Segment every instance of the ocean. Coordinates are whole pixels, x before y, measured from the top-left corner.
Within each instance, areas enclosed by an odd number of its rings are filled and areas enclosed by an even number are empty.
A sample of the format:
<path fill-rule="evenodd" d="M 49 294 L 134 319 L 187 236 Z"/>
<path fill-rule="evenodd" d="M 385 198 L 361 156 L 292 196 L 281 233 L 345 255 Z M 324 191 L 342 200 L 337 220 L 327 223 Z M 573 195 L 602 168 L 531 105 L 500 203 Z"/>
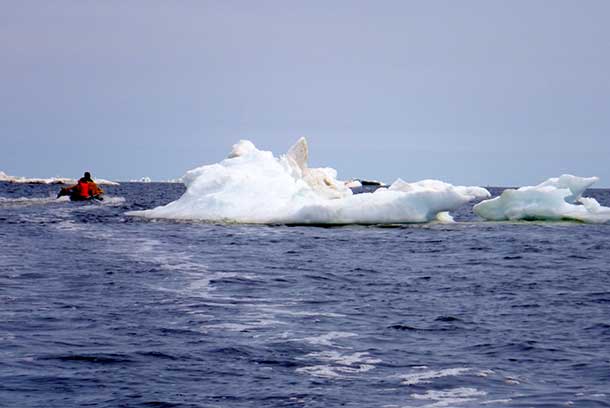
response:
<path fill-rule="evenodd" d="M 101 203 L 72 203 L 53 199 L 59 186 L 0 183 L 0 407 L 461 407 L 610 407 L 610 225 L 569 222 L 486 222 L 474 215 L 471 202 L 453 213 L 456 223 L 322 227 L 318 226 L 250 225 L 142 219 L 125 215 L 127 211 L 148 209 L 180 198 L 185 186 L 167 183 L 129 183 L 105 187 L 109 198 Z M 607 207 L 610 203 L 610 190 L 594 189 L 586 192 Z M 491 188 L 495 196 L 503 189 Z"/>

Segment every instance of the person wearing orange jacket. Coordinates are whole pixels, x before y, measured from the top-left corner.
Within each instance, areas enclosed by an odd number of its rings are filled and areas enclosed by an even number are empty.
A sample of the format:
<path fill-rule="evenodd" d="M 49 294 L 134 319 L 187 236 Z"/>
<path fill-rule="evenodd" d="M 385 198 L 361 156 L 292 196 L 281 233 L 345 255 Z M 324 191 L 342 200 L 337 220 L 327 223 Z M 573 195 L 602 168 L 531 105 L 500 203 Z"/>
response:
<path fill-rule="evenodd" d="M 80 190 L 80 196 L 87 196 L 93 198 L 101 199 L 101 195 L 105 192 L 93 181 L 89 172 L 85 172 L 83 178 L 79 179 L 79 183 L 77 186 L 81 185 Z"/>
<path fill-rule="evenodd" d="M 89 172 L 85 172 L 83 177 L 79 179 L 76 185 L 63 188 L 61 190 L 58 194 L 58 198 L 65 195 L 69 195 L 71 201 L 81 201 L 93 199 L 103 200 L 102 199 L 103 190 L 93 181 Z"/>

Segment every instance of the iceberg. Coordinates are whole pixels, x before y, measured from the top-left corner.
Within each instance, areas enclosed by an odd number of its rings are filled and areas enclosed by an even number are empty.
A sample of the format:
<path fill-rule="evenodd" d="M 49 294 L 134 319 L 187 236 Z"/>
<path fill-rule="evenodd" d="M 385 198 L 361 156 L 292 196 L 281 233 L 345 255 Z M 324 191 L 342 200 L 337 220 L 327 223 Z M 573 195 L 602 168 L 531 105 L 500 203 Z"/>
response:
<path fill-rule="evenodd" d="M 447 220 L 446 212 L 451 211 L 476 198 L 486 198 L 490 196 L 487 190 L 477 187 L 457 187 L 435 180 L 426 180 L 415 183 L 408 183 L 399 179 L 388 187 L 379 188 L 373 193 L 354 194 L 345 183 L 337 179 L 337 171 L 331 168 L 309 168 L 308 163 L 308 146 L 305 138 L 300 138 L 286 154 L 276 157 L 270 152 L 257 149 L 252 142 L 243 139 L 234 145 L 227 159 L 215 164 L 202 166 L 189 171 L 181 178 L 188 189 L 179 199 L 163 206 L 148 210 L 127 212 L 130 216 L 216 222 L 275 224 L 368 224 L 391 223 L 420 223 L 435 220 L 440 213 L 443 220 Z"/>
<path fill-rule="evenodd" d="M 475 205 L 473 209 L 476 214 L 483 218 L 494 221 L 511 220 L 572 220 L 590 223 L 603 223 L 610 220 L 610 208 L 602 206 L 593 198 L 581 197 L 585 190 L 598 181 L 598 177 L 581 177 L 565 174 L 556 178 L 551 178 L 535 186 L 526 186 L 515 189 L 507 189 L 499 196 L 492 199 L 483 201 Z"/>

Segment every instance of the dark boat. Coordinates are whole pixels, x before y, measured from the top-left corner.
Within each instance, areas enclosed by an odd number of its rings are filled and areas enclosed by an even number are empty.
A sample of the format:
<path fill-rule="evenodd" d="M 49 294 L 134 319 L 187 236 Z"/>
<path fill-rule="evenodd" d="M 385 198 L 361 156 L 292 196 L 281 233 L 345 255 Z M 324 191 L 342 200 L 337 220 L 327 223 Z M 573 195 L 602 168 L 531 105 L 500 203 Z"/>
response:
<path fill-rule="evenodd" d="M 88 197 L 82 197 L 75 188 L 75 186 L 70 186 L 66 187 L 61 188 L 61 189 L 57 195 L 57 199 L 63 196 L 69 196 L 70 201 L 103 201 L 103 194 L 92 195 Z"/>

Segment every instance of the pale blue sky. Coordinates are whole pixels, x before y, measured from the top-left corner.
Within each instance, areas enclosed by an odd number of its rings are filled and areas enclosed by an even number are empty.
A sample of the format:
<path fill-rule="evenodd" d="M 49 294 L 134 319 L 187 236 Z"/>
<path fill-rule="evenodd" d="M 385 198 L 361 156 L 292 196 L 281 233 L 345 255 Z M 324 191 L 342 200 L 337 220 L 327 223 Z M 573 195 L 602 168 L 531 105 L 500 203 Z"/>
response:
<path fill-rule="evenodd" d="M 600 186 L 610 186 L 610 1 L 493 1 L 256 1 L 0 0 L 0 171 L 23 176 L 77 176 L 87 169 L 99 177 L 122 180 L 149 176 L 155 179 L 176 178 L 195 166 L 217 162 L 226 156 L 233 142 L 250 138 L 259 148 L 283 153 L 300 135 L 308 137 L 313 165 L 335 166 L 341 178 L 362 177 L 386 180 L 436 178 L 459 184 L 498 185 L 532 184 L 562 173 L 601 176 Z"/>

